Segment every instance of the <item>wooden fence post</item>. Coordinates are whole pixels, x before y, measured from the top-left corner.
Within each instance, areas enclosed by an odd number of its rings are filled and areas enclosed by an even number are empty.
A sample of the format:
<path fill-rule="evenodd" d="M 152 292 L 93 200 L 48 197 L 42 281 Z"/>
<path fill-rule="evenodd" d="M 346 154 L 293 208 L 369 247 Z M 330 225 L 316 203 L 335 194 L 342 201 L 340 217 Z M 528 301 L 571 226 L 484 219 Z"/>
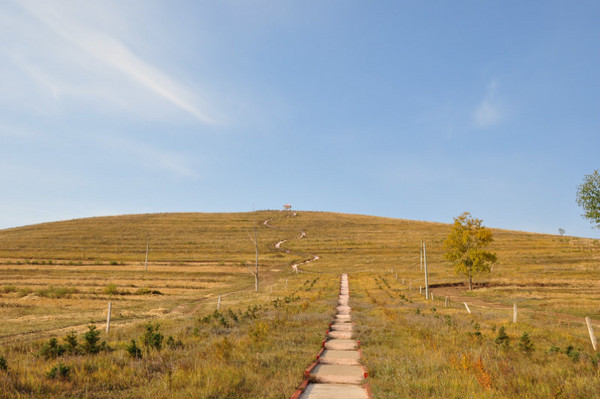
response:
<path fill-rule="evenodd" d="M 466 309 L 469 314 L 471 314 L 471 312 L 467 303 L 465 302 L 463 302 Z"/>
<path fill-rule="evenodd" d="M 108 334 L 110 329 L 111 313 L 112 306 L 112 302 L 110 301 L 109 300 L 108 305 L 107 320 L 106 329 L 106 333 Z"/>
<path fill-rule="evenodd" d="M 221 297 L 219 294 L 218 298 L 217 307 L 217 311 L 220 309 Z"/>
<path fill-rule="evenodd" d="M 447 295 L 445 298 L 445 307 L 448 307 L 449 298 Z"/>
<path fill-rule="evenodd" d="M 147 242 L 146 254 L 145 259 L 145 272 L 147 271 L 148 255 L 149 246 L 149 242 Z"/>
<path fill-rule="evenodd" d="M 585 318 L 588 329 L 588 330 L 594 351 L 598 350 L 597 349 L 597 341 L 593 331 L 593 329 L 590 318 L 588 317 Z"/>
<path fill-rule="evenodd" d="M 514 303 L 513 308 L 513 323 L 517 323 L 517 305 L 518 304 Z"/>

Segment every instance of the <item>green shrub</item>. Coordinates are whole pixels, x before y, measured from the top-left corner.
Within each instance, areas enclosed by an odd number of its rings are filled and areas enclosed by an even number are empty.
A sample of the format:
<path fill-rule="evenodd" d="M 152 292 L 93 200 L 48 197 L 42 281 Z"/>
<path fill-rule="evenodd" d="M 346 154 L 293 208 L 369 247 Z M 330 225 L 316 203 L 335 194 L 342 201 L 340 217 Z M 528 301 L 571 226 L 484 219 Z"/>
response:
<path fill-rule="evenodd" d="M 58 340 L 53 337 L 46 343 L 42 347 L 40 351 L 40 355 L 45 357 L 45 359 L 56 358 L 63 355 L 65 352 L 65 348 L 61 345 L 58 344 Z"/>
<path fill-rule="evenodd" d="M 71 369 L 70 367 L 59 362 L 58 364 L 54 366 L 47 372 L 47 376 L 52 379 L 56 379 L 57 378 L 61 379 L 65 379 L 69 378 Z"/>
<path fill-rule="evenodd" d="M 164 336 L 159 332 L 160 324 L 156 323 L 154 326 L 152 323 L 148 322 L 145 327 L 146 330 L 142 336 L 141 339 L 142 344 L 146 347 L 147 351 L 153 348 L 159 351 L 162 347 L 162 343 Z"/>
<path fill-rule="evenodd" d="M 4 356 L 0 356 L 0 371 L 6 371 L 8 368 L 7 361 L 5 357 Z"/>
<path fill-rule="evenodd" d="M 529 353 L 533 351 L 533 344 L 527 332 L 524 332 L 519 341 L 518 346 L 520 350 L 526 353 Z"/>
<path fill-rule="evenodd" d="M 72 331 L 68 333 L 63 337 L 63 341 L 65 342 L 64 347 L 66 351 L 67 352 L 72 354 L 77 353 L 79 348 L 78 347 L 77 335 L 76 335 L 75 331 Z"/>
<path fill-rule="evenodd" d="M 566 348 L 565 352 L 570 359 L 574 362 L 576 362 L 580 359 L 580 355 L 579 351 L 575 350 L 573 346 L 571 345 L 570 345 Z"/>
<path fill-rule="evenodd" d="M 138 359 L 142 358 L 142 353 L 141 348 L 137 346 L 136 342 L 133 338 L 130 343 L 126 348 L 127 351 L 130 357 Z"/>
<path fill-rule="evenodd" d="M 501 326 L 498 332 L 498 334 L 494 342 L 498 345 L 504 348 L 507 348 L 509 344 L 510 338 L 506 333 L 505 330 L 504 326 Z"/>
<path fill-rule="evenodd" d="M 86 353 L 93 354 L 97 354 L 105 345 L 104 341 L 102 345 L 98 345 L 99 338 L 100 332 L 93 323 L 88 326 L 88 331 L 83 335 L 84 340 L 82 348 Z"/>

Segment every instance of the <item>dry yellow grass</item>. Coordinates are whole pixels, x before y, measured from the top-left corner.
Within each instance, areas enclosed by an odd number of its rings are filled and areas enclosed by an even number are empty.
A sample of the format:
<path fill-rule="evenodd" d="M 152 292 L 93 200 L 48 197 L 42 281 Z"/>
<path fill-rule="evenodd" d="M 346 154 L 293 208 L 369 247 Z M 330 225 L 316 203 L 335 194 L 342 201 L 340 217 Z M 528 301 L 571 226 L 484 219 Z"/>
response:
<path fill-rule="evenodd" d="M 405 390 L 381 377 L 390 372 L 373 351 L 385 350 L 390 356 L 432 356 L 451 368 L 456 384 L 434 389 L 434 397 L 465 389 L 473 395 L 481 395 L 481 384 L 468 382 L 476 373 L 478 350 L 465 352 L 468 360 L 452 359 L 452 349 L 428 351 L 430 329 L 441 329 L 430 307 L 442 308 L 444 295 L 450 295 L 454 306 L 442 312 L 455 319 L 465 337 L 444 340 L 445 344 L 463 345 L 471 339 L 467 332 L 476 319 L 488 340 L 492 338 L 492 329 L 510 319 L 510 309 L 515 301 L 519 304 L 519 323 L 534 333 L 537 344 L 551 345 L 570 336 L 575 345 L 585 346 L 584 316 L 600 319 L 598 296 L 600 289 L 600 241 L 493 229 L 495 240 L 492 248 L 499 260 L 491 273 L 474 279 L 486 285 L 471 292 L 446 284 L 462 282 L 443 258 L 442 244 L 450 225 L 365 216 L 303 211 L 294 216 L 288 212 L 266 211 L 234 214 L 166 214 L 105 217 L 44 224 L 0 231 L 0 318 L 0 341 L 12 356 L 35 367 L 45 367 L 43 361 L 30 359 L 32 348 L 39 348 L 39 339 L 63 335 L 70 330 L 85 331 L 90 320 L 103 327 L 108 300 L 113 301 L 112 342 L 120 348 L 116 355 L 131 374 L 136 372 L 136 364 L 123 363 L 123 342 L 138 334 L 144 321 L 160 320 L 166 330 L 183 337 L 188 350 L 213 353 L 190 334 L 197 318 L 215 311 L 218 295 L 222 295 L 221 308 L 244 309 L 298 292 L 317 280 L 311 301 L 296 309 L 298 320 L 280 331 L 269 324 L 271 338 L 279 343 L 263 374 L 259 369 L 246 370 L 255 390 L 271 378 L 266 371 L 284 367 L 278 353 L 295 353 L 293 348 L 303 342 L 318 342 L 318 335 L 302 336 L 305 325 L 328 317 L 326 309 L 335 302 L 335 285 L 340 272 L 348 272 L 357 290 L 356 305 L 364 310 L 364 320 L 389 332 L 389 337 L 366 348 L 367 360 L 381 374 L 372 377 L 380 398 L 395 390 L 415 395 L 420 376 L 411 375 L 411 389 Z M 119 396 L 167 395 L 165 386 L 178 383 L 163 378 L 196 378 L 199 388 L 210 377 L 194 371 L 198 363 L 184 365 L 178 359 L 174 370 L 162 367 L 159 372 L 162 383 L 148 384 L 152 376 L 115 388 Z M 419 265 L 419 241 L 427 242 L 430 278 L 436 300 L 426 302 L 417 292 L 424 280 Z M 247 233 L 258 227 L 261 271 L 260 293 L 253 293 L 253 278 L 246 267 L 254 261 L 254 247 Z M 235 347 L 251 357 L 246 340 L 256 326 L 242 323 L 230 332 Z M 526 367 L 520 358 L 504 358 L 501 352 L 491 354 L 481 354 L 486 367 L 499 375 L 505 372 L 488 362 L 500 361 Z M 386 347 L 387 338 L 427 342 L 420 353 Z M 97 388 L 113 376 L 109 370 L 113 355 L 108 354 L 96 367 L 108 369 L 89 380 Z M 20 378 L 31 378 L 32 396 L 42 396 L 45 382 L 33 383 L 45 371 L 29 372 L 20 367 Z M 82 393 L 72 382 L 52 382 L 51 396 Z M 212 360 L 223 367 L 221 377 L 235 381 L 235 360 Z M 263 397 L 284 397 L 297 380 L 293 377 Z M 294 355 L 297 362 L 307 365 L 316 349 L 309 348 Z M 502 397 L 509 392 L 527 392 L 520 384 L 518 390 L 499 384 L 493 397 Z M 290 265 L 317 256 L 321 259 L 300 267 L 301 274 L 294 274 Z M 462 300 L 470 301 L 474 316 L 465 316 Z M 175 397 L 190 394 L 184 384 L 175 389 Z M 207 335 L 210 345 L 222 345 L 220 336 Z M 148 271 L 143 268 L 147 241 L 150 247 Z M 431 317 L 423 319 L 410 316 L 419 308 Z M 84 360 L 75 357 L 72 363 L 84 371 Z M 211 355 L 202 355 L 202 367 L 211 364 Z M 454 365 L 466 361 L 469 374 Z M 415 330 L 400 328 L 398 322 L 408 322 Z M 578 381 L 571 392 L 586 392 Z M 280 251 L 274 247 L 279 240 L 287 240 Z M 373 339 L 378 337 L 376 330 L 365 330 Z M 10 378 L 2 383 L 15 390 Z M 253 397 L 245 391 L 236 397 Z M 413 301 L 410 306 L 400 295 Z M 561 374 L 553 369 L 547 375 Z M 307 235 L 299 240 L 301 230 Z M 556 369 L 560 358 L 552 363 Z"/>

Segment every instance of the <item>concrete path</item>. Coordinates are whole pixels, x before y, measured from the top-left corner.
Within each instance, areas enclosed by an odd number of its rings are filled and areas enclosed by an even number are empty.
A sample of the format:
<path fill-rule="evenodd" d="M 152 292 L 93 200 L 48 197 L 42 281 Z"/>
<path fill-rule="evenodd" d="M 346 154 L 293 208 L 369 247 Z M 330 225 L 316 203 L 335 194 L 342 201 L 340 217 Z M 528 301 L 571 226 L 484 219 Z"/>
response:
<path fill-rule="evenodd" d="M 307 370 L 308 383 L 303 384 L 303 389 L 298 390 L 291 398 L 295 399 L 367 399 L 371 397 L 369 391 L 364 385 L 367 373 L 360 361 L 361 355 L 358 342 L 354 338 L 353 323 L 351 319 L 351 308 L 348 304 L 350 295 L 347 274 L 342 274 L 341 279 L 339 302 L 336 308 L 337 313 L 328 330 L 326 339 L 323 344 L 324 349 L 317 358 L 317 362 Z"/>

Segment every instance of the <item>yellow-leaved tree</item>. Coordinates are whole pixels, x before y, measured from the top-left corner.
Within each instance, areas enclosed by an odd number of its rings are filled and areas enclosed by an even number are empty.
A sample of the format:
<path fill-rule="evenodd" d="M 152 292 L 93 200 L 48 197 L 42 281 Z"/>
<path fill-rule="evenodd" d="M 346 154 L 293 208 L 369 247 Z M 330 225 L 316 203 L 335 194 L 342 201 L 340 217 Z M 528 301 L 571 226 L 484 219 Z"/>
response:
<path fill-rule="evenodd" d="M 446 248 L 445 258 L 453 263 L 456 273 L 468 277 L 469 286 L 469 290 L 472 290 L 472 282 L 473 276 L 485 272 L 489 272 L 491 264 L 497 261 L 497 257 L 495 253 L 489 252 L 483 248 L 493 241 L 492 232 L 482 225 L 482 220 L 474 218 L 468 212 L 464 212 L 463 214 L 455 218 L 450 232 L 444 242 L 445 250 Z"/>

